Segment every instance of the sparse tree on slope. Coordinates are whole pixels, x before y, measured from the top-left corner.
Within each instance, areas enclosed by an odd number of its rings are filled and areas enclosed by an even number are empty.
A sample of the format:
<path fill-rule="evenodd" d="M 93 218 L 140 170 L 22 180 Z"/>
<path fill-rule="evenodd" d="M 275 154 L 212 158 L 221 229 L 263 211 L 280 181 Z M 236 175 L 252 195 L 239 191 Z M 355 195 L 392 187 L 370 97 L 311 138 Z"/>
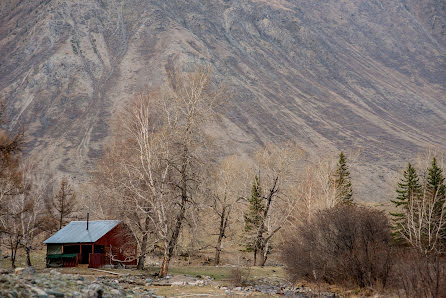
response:
<path fill-rule="evenodd" d="M 346 157 L 342 151 L 339 156 L 339 160 L 337 166 L 337 168 L 334 179 L 334 185 L 336 189 L 336 197 L 337 203 L 345 204 L 349 204 L 353 203 L 352 194 L 352 187 L 350 173 L 347 164 Z"/>

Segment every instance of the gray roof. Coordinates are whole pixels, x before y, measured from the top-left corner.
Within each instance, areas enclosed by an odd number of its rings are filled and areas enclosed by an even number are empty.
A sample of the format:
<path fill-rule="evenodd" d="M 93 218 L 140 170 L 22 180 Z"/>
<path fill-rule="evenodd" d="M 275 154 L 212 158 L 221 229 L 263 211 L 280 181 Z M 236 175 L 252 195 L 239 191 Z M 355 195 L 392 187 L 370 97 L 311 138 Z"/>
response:
<path fill-rule="evenodd" d="M 86 229 L 87 225 L 87 221 L 73 221 L 61 229 L 49 238 L 42 243 L 49 244 L 77 243 L 92 243 L 98 240 L 110 231 L 121 222 L 118 220 L 98 220 L 96 221 L 89 221 L 89 230 Z"/>

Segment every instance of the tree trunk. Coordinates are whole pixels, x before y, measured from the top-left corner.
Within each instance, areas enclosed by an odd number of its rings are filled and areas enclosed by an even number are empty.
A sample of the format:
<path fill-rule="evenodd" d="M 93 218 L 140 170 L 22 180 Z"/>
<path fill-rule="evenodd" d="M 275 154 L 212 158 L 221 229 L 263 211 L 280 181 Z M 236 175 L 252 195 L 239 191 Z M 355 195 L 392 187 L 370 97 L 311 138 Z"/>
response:
<path fill-rule="evenodd" d="M 25 247 L 26 254 L 27 266 L 32 266 L 30 256 L 30 249 L 31 251 L 30 247 L 26 246 Z"/>
<path fill-rule="evenodd" d="M 17 250 L 16 249 L 12 244 L 11 246 L 11 265 L 12 269 L 15 269 L 16 267 L 15 263 L 16 255 Z"/>
<path fill-rule="evenodd" d="M 215 256 L 214 265 L 214 266 L 218 266 L 220 262 L 221 245 L 221 240 L 219 239 L 217 243 Z"/>
<path fill-rule="evenodd" d="M 176 223 L 175 228 L 171 236 L 164 254 L 163 259 L 162 265 L 161 265 L 159 277 L 164 277 L 167 275 L 169 263 L 174 251 L 181 228 L 185 213 L 185 209 L 186 201 L 182 201 L 182 203 L 179 215 L 178 215 Z"/>
<path fill-rule="evenodd" d="M 62 189 L 61 200 L 60 212 L 59 227 L 59 231 L 62 227 L 63 221 L 63 215 L 65 210 L 64 209 L 64 202 L 65 198 L 64 189 Z"/>
<path fill-rule="evenodd" d="M 257 264 L 257 257 L 258 253 L 262 254 L 263 233 L 264 228 L 264 224 L 262 221 L 260 228 L 259 226 L 258 234 L 257 234 L 254 246 L 254 266 L 258 265 Z"/>
<path fill-rule="evenodd" d="M 265 208 L 261 223 L 260 224 L 256 238 L 255 244 L 254 257 L 254 265 L 256 265 L 256 256 L 259 251 L 260 253 L 260 266 L 263 266 L 266 260 L 265 254 L 264 253 L 265 245 L 269 240 L 271 236 L 266 239 L 264 238 L 265 228 L 265 222 L 267 218 L 269 210 L 271 205 L 272 199 L 277 191 L 277 186 L 278 178 L 277 176 L 274 180 L 273 185 L 269 192 L 267 199 L 267 204 Z"/>
<path fill-rule="evenodd" d="M 263 267 L 264 265 L 266 260 L 265 259 L 264 248 L 260 248 L 259 251 L 258 256 L 259 254 L 259 260 L 258 265 Z"/>
<path fill-rule="evenodd" d="M 229 211 L 227 212 L 228 214 L 226 214 L 227 206 L 223 207 L 223 208 L 220 220 L 220 224 L 218 240 L 217 241 L 215 257 L 214 264 L 215 266 L 219 265 L 220 261 L 221 247 L 222 240 L 225 235 L 225 230 L 227 226 L 229 214 Z"/>
<path fill-rule="evenodd" d="M 141 254 L 138 259 L 137 268 L 139 270 L 143 270 L 144 268 L 145 259 L 146 255 L 145 254 Z"/>
<path fill-rule="evenodd" d="M 263 267 L 265 265 L 268 255 L 269 244 L 268 242 L 261 244 L 260 253 L 259 266 Z"/>
<path fill-rule="evenodd" d="M 254 251 L 254 255 L 253 266 L 257 265 L 256 264 L 257 254 L 257 248 L 255 245 Z"/>
<path fill-rule="evenodd" d="M 160 278 L 164 278 L 167 274 L 168 272 L 168 268 L 170 260 L 167 249 L 165 249 L 165 250 L 161 267 L 160 268 L 159 276 Z"/>
<path fill-rule="evenodd" d="M 148 241 L 148 235 L 149 223 L 149 219 L 150 218 L 146 217 L 144 225 L 145 233 L 142 239 L 141 246 L 141 250 L 140 255 L 138 259 L 137 269 L 139 270 L 143 270 L 146 257 L 146 253 Z"/>
<path fill-rule="evenodd" d="M 174 251 L 181 229 L 183 221 L 185 217 L 186 206 L 188 201 L 187 188 L 187 167 L 188 165 L 187 160 L 188 149 L 185 146 L 183 156 L 183 162 L 180 173 L 181 177 L 180 186 L 181 191 L 181 195 L 180 210 L 176 219 L 175 226 L 167 246 L 164 253 L 162 265 L 161 265 L 159 277 L 164 277 L 167 275 L 169 263 Z"/>
<path fill-rule="evenodd" d="M 60 212 L 59 225 L 59 231 L 62 227 L 63 219 L 63 211 Z"/>

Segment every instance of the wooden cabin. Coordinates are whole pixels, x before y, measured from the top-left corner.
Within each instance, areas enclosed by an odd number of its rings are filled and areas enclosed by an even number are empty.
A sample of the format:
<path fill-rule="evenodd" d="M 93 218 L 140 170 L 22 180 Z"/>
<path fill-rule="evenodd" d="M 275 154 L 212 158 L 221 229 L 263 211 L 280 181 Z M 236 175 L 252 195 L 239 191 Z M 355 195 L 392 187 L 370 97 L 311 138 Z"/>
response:
<path fill-rule="evenodd" d="M 49 238 L 43 242 L 47 245 L 47 250 L 46 261 L 47 267 L 74 267 L 80 264 L 88 265 L 88 267 L 97 268 L 108 264 L 113 265 L 136 265 L 137 261 L 136 255 L 137 251 L 136 239 L 127 227 L 120 220 L 102 220 L 90 221 L 72 221 Z"/>

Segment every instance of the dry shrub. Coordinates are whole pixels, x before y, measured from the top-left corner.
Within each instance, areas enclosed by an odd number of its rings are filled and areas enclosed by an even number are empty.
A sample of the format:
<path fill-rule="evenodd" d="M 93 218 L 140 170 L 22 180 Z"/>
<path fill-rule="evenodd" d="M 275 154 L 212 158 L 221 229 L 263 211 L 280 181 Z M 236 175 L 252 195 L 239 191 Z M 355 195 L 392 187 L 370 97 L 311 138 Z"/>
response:
<path fill-rule="evenodd" d="M 384 287 L 388 279 L 392 260 L 390 243 L 391 239 L 391 234 L 387 218 L 383 212 L 364 207 L 339 205 L 333 208 L 320 211 L 307 221 L 298 227 L 295 233 L 283 247 L 282 254 L 283 260 L 290 278 L 294 282 L 302 279 L 348 286 L 354 285 L 362 287 L 377 286 Z"/>
<path fill-rule="evenodd" d="M 414 249 L 400 249 L 396 254 L 396 260 L 392 270 L 392 285 L 398 292 L 400 296 L 407 297 L 446 297 L 446 260 L 438 255 L 424 255 Z"/>
<path fill-rule="evenodd" d="M 250 283 L 250 268 L 248 268 L 244 269 L 239 267 L 235 267 L 237 268 L 232 269 L 229 276 L 230 281 L 232 285 L 232 286 L 237 287 L 248 286 Z"/>

